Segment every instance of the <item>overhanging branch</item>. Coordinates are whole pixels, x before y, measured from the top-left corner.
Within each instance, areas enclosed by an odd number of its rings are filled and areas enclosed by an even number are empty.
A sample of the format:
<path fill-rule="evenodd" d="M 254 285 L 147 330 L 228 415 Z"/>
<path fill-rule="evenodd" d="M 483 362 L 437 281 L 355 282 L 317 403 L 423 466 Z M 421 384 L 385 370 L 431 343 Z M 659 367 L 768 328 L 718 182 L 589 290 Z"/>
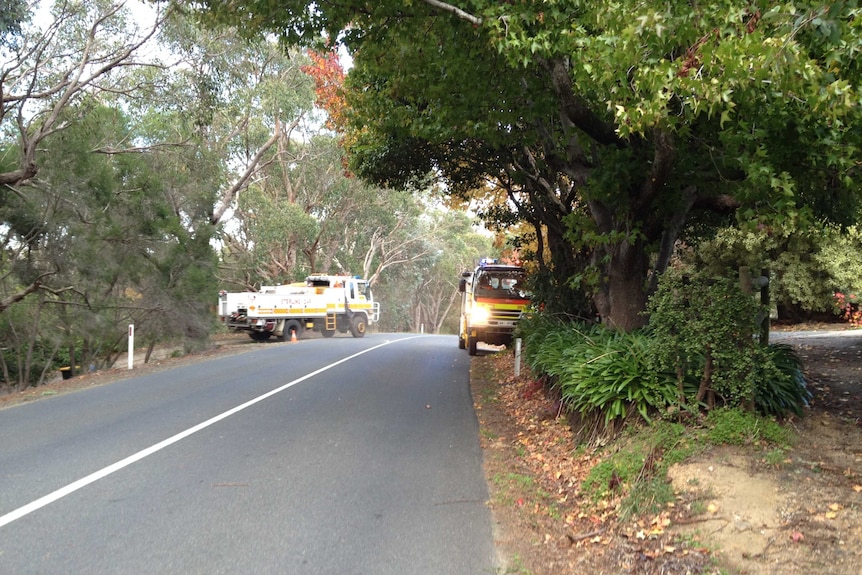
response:
<path fill-rule="evenodd" d="M 471 23 L 475 26 L 480 26 L 483 22 L 482 18 L 477 17 L 468 13 L 453 5 L 437 0 L 422 0 L 427 4 L 435 8 L 451 13 L 461 19 Z"/>

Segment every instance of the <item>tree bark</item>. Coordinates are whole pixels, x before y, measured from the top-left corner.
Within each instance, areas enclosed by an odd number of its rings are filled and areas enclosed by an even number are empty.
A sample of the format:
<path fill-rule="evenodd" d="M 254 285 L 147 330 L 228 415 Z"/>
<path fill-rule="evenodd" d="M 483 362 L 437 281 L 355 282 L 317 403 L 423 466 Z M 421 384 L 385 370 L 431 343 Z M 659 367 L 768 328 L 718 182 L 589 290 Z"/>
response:
<path fill-rule="evenodd" d="M 647 301 L 647 287 L 645 282 L 648 266 L 646 251 L 641 240 L 635 240 L 633 244 L 623 240 L 612 252 L 608 266 L 606 287 L 607 293 L 601 300 L 605 308 L 605 314 L 602 318 L 603 323 L 615 329 L 629 332 L 646 324 L 647 318 L 644 313 Z"/>

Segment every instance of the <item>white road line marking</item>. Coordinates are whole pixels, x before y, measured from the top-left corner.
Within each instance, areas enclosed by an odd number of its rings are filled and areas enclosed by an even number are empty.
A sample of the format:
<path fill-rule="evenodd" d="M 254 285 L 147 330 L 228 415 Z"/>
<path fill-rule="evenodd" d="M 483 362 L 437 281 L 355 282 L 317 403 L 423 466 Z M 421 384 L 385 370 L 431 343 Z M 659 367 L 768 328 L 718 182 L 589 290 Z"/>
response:
<path fill-rule="evenodd" d="M 404 341 L 418 336 L 395 340 L 390 340 L 354 354 L 305 375 L 220 414 L 106 467 L 52 492 L 0 517 L 0 528 L 17 520 L 107 476 L 151 455 L 251 406 L 256 404 L 293 386 L 339 365 L 369 352 L 398 341 Z"/>

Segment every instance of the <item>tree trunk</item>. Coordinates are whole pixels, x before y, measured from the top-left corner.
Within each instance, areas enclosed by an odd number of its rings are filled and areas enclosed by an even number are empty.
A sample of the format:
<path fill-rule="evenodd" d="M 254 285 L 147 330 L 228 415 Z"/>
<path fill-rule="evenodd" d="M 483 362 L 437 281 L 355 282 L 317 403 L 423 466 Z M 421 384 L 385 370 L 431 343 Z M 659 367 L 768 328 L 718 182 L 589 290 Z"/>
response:
<path fill-rule="evenodd" d="M 632 244 L 624 240 L 611 252 L 610 260 L 606 268 L 607 271 L 604 288 L 596 295 L 595 302 L 601 316 L 602 322 L 612 328 L 628 332 L 646 325 L 647 319 L 645 313 L 648 295 L 646 282 L 648 265 L 648 258 L 642 242 L 638 239 Z"/>
<path fill-rule="evenodd" d="M 149 340 L 149 341 L 145 355 L 144 360 L 144 364 L 148 363 L 151 357 L 155 347 L 156 343 L 156 338 L 154 337 Z"/>
<path fill-rule="evenodd" d="M 712 384 L 711 380 L 713 371 L 713 359 L 711 351 L 711 347 L 707 344 L 705 352 L 705 362 L 703 375 L 695 399 L 696 402 L 701 403 L 711 392 L 711 388 Z M 710 398 L 713 401 L 714 403 L 714 399 Z"/>

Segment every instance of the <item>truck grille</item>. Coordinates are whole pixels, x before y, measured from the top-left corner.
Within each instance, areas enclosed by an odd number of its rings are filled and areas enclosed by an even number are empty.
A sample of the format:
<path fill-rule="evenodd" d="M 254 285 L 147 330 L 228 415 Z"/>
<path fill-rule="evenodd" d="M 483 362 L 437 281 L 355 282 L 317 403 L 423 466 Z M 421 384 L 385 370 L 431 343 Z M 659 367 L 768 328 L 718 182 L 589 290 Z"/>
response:
<path fill-rule="evenodd" d="M 496 309 L 491 309 L 491 320 L 512 321 L 516 321 L 520 318 L 521 312 L 520 310 Z"/>

